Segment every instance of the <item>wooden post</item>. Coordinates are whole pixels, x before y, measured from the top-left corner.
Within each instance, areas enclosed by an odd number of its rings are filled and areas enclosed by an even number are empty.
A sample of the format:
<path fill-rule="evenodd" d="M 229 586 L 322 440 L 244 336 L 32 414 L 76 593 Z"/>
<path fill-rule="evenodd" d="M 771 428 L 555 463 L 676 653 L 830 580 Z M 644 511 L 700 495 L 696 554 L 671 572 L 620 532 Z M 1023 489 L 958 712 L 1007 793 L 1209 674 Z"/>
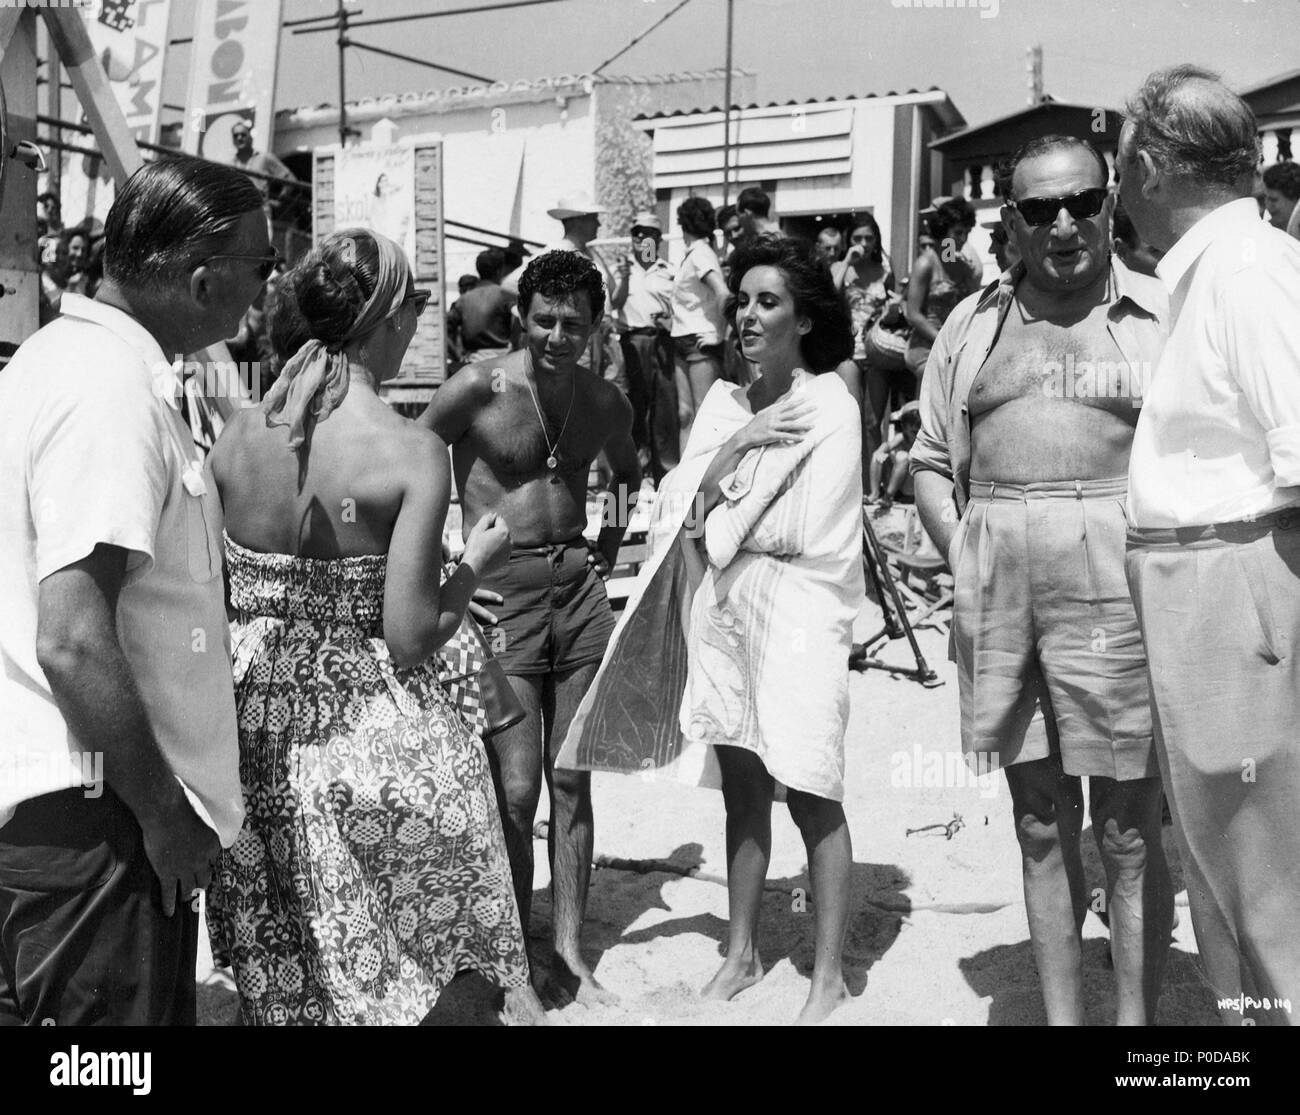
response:
<path fill-rule="evenodd" d="M 0 322 L 0 362 L 8 359 L 14 348 L 34 332 L 38 325 L 40 269 L 37 257 L 37 170 L 9 156 L 16 142 L 35 140 L 38 99 L 36 80 L 36 23 L 34 10 L 7 7 L 0 10 L 0 79 L 6 95 L 8 128 L 4 140 L 3 196 L 0 200 Z"/>
<path fill-rule="evenodd" d="M 734 0 L 727 0 L 726 39 L 724 86 L 724 113 L 723 160 L 723 180 L 722 203 L 724 207 L 729 204 L 731 148 L 730 125 L 731 119 L 733 49 L 733 26 Z"/>
<path fill-rule="evenodd" d="M 340 147 L 346 149 L 349 133 L 346 104 L 346 76 L 345 72 L 348 22 L 348 14 L 344 0 L 339 0 L 337 13 L 338 25 L 338 74 L 339 96 L 339 125 Z"/>
<path fill-rule="evenodd" d="M 59 56 L 47 31 L 46 42 L 47 91 L 46 104 L 46 115 L 55 120 L 62 120 L 62 68 Z M 61 198 L 62 153 L 56 149 L 52 152 L 47 160 L 48 166 L 48 190 Z M 54 142 L 62 142 L 63 138 L 62 128 L 54 124 L 51 129 Z"/>
<path fill-rule="evenodd" d="M 96 56 L 80 12 L 75 9 L 46 7 L 42 12 L 56 52 L 61 58 L 115 182 L 119 187 L 144 163 L 103 68 Z"/>
<path fill-rule="evenodd" d="M 89 38 L 79 10 L 44 7 L 41 11 L 51 37 L 51 73 L 57 73 L 56 59 L 61 59 L 118 188 L 144 161 Z M 8 157 L 0 210 L 0 312 L 0 342 L 16 347 L 38 328 L 39 263 L 36 258 L 36 173 Z M 26 8 L 0 8 L 0 81 L 9 93 L 9 143 L 35 139 L 37 104 L 35 14 Z M 192 355 L 201 360 L 231 360 L 224 342 Z M 243 403 L 232 399 L 217 399 L 214 408 L 223 420 Z M 0 347 L 0 360 L 7 355 Z"/>

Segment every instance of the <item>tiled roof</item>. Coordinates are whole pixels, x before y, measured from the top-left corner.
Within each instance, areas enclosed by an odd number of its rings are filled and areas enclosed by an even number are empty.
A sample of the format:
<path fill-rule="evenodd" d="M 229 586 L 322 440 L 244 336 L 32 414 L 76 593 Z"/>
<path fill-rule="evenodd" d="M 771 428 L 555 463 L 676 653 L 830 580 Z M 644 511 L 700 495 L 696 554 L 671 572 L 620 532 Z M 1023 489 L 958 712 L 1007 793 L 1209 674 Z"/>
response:
<path fill-rule="evenodd" d="M 890 90 L 884 93 L 849 94 L 841 96 L 816 97 L 759 103 L 755 102 L 733 105 L 733 109 L 746 109 L 750 110 L 799 106 L 847 101 L 876 99 L 899 96 L 911 96 L 928 93 L 946 93 L 937 86 L 932 86 L 927 89 Z M 723 112 L 723 106 L 720 102 L 711 105 L 659 114 L 644 114 L 637 118 L 662 118 Z"/>
<path fill-rule="evenodd" d="M 1049 95 L 1044 95 L 1040 101 L 978 125 L 971 126 L 931 142 L 930 148 L 955 154 L 965 149 L 973 150 L 986 140 L 997 143 L 1021 127 L 1041 128 L 1041 124 L 1027 123 L 1042 117 L 1061 119 L 1080 117 L 1090 122 L 1095 139 L 1117 143 L 1119 127 L 1123 120 L 1123 114 L 1116 109 L 1104 106 L 1086 106 L 1058 101 Z M 1010 150 L 1017 148 L 1024 139 L 1012 140 Z M 1098 120 L 1102 121 L 1100 130 L 1095 126 Z"/>
<path fill-rule="evenodd" d="M 837 95 L 780 101 L 733 103 L 733 111 L 764 110 L 827 104 L 843 104 L 847 102 L 877 100 L 898 97 L 922 97 L 928 99 L 946 128 L 959 128 L 966 124 L 965 118 L 952 102 L 946 91 L 935 85 L 925 89 L 890 90 L 884 93 L 872 93 Z M 709 105 L 656 113 L 643 113 L 636 116 L 636 120 L 668 120 L 722 113 L 724 108 L 720 102 Z"/>
<path fill-rule="evenodd" d="M 1240 95 L 1246 98 L 1270 91 L 1275 87 L 1284 85 L 1300 78 L 1300 68 L 1270 78 L 1239 91 Z"/>
<path fill-rule="evenodd" d="M 557 96 L 579 96 L 589 94 L 596 85 L 662 85 L 706 81 L 719 81 L 725 78 L 725 68 L 718 68 L 661 74 L 633 75 L 611 75 L 569 74 L 510 82 L 458 86 L 362 98 L 347 102 L 349 114 L 360 117 L 392 115 L 406 115 L 451 110 L 473 104 L 515 103 L 539 100 Z M 318 104 L 278 110 L 276 114 L 278 126 L 319 123 L 330 114 L 337 116 L 337 106 L 330 101 Z M 733 67 L 733 77 L 754 77 L 755 71 Z"/>

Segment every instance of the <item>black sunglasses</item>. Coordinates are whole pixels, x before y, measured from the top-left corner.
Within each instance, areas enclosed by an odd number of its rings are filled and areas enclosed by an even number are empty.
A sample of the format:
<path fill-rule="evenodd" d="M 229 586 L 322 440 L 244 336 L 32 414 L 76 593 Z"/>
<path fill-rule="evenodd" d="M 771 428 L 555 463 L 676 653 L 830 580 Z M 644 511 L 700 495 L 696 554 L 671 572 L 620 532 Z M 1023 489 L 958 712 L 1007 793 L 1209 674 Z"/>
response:
<path fill-rule="evenodd" d="M 228 253 L 223 253 L 212 255 L 201 261 L 201 265 L 216 259 L 241 259 L 258 261 L 257 272 L 260 278 L 264 283 L 283 261 L 277 250 L 273 249 L 270 255 L 259 255 Z"/>
<path fill-rule="evenodd" d="M 403 302 L 415 302 L 416 317 L 421 316 L 425 310 L 432 296 L 432 290 L 427 288 L 414 288 L 411 293 L 404 298 Z"/>
<path fill-rule="evenodd" d="M 1095 217 L 1101 211 L 1109 191 L 1105 186 L 1083 190 L 1071 195 L 1057 198 L 1040 197 L 1012 200 L 1009 204 L 1018 210 L 1029 226 L 1041 226 L 1051 224 L 1056 220 L 1061 208 L 1065 208 L 1073 219 L 1077 220 Z"/>

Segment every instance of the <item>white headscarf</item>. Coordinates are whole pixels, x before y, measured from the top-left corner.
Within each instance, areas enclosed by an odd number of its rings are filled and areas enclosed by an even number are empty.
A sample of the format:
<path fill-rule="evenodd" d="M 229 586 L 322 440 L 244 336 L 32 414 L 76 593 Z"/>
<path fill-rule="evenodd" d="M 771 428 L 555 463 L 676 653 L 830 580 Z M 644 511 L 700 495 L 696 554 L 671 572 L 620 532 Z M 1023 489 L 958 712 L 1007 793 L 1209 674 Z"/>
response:
<path fill-rule="evenodd" d="M 340 241 L 347 243 L 363 236 L 372 239 L 378 248 L 378 266 L 375 287 L 344 337 L 329 346 L 317 339 L 310 339 L 284 366 L 278 378 L 263 400 L 262 407 L 268 427 L 283 425 L 290 428 L 289 449 L 296 452 L 305 441 L 308 422 L 324 420 L 346 397 L 350 381 L 349 359 L 344 349 L 353 341 L 367 334 L 399 309 L 406 295 L 410 269 L 402 249 L 391 239 L 369 230 L 354 228 L 340 231 L 325 240 L 316 251 L 321 253 Z"/>

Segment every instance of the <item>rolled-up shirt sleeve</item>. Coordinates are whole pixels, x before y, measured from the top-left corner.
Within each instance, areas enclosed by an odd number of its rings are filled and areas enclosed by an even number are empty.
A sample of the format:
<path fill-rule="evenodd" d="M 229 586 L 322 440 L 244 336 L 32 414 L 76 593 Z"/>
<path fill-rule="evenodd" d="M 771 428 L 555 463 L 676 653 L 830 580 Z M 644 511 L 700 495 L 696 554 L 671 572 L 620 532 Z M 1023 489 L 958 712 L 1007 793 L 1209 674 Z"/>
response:
<path fill-rule="evenodd" d="M 1264 429 L 1270 463 L 1279 487 L 1300 487 L 1300 259 L 1293 266 L 1251 267 L 1238 272 L 1224 290 L 1226 362 L 1256 420 Z"/>
<path fill-rule="evenodd" d="M 950 356 L 946 331 L 941 330 L 929 356 L 920 392 L 921 429 L 909 454 L 909 471 L 914 475 L 922 471 L 935 471 L 949 479 L 954 479 L 948 439 L 948 396 L 952 375 Z"/>

